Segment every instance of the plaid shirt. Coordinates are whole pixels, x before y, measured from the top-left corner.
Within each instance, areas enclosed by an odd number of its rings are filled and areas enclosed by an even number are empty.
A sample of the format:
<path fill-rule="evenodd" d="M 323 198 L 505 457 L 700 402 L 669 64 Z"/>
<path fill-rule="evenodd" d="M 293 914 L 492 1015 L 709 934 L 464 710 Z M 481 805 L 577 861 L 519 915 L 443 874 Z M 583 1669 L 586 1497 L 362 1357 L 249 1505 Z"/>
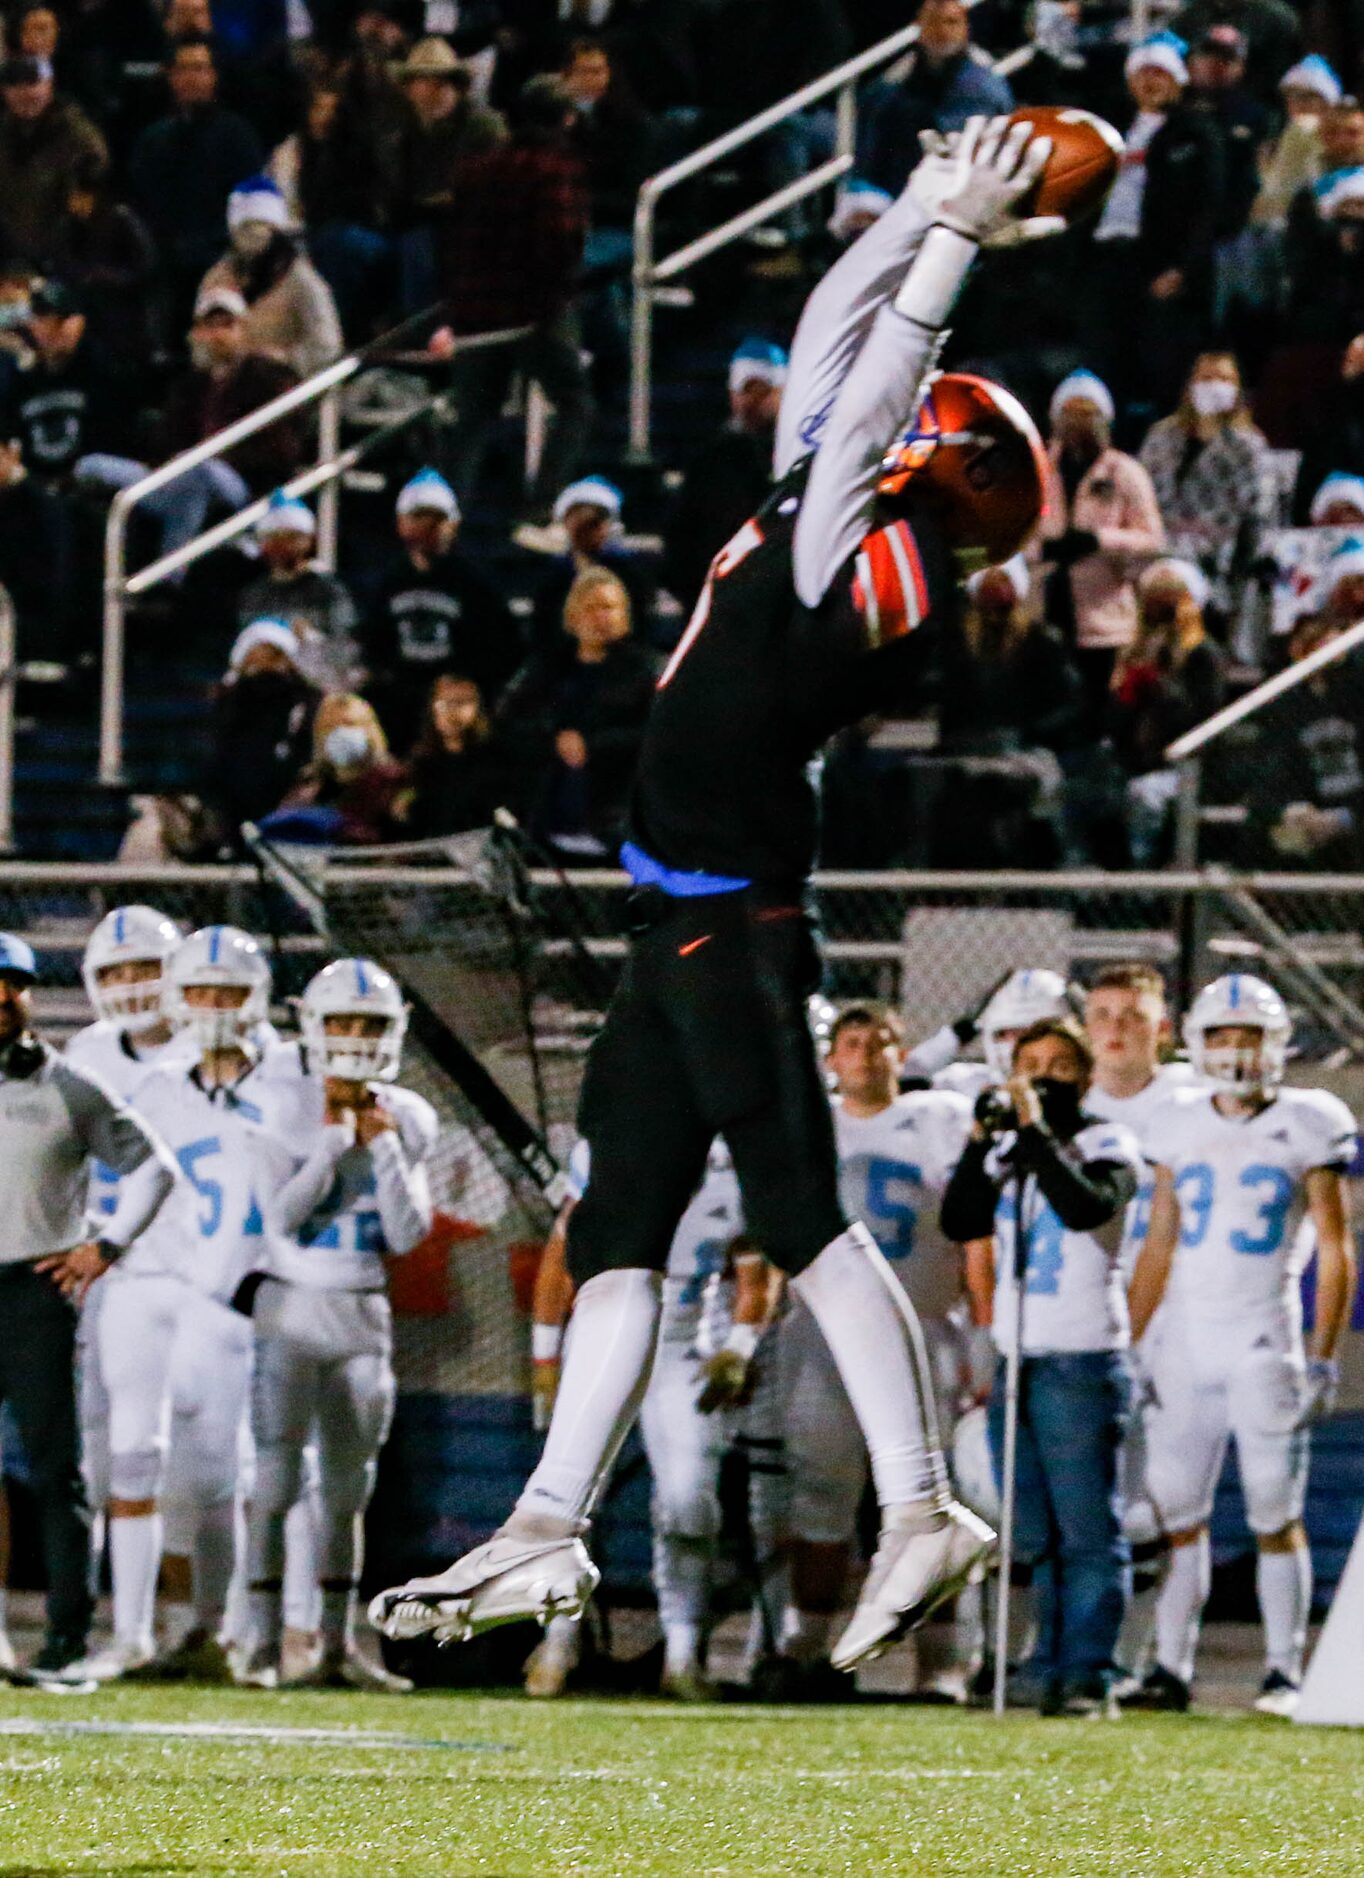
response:
<path fill-rule="evenodd" d="M 580 159 L 561 142 L 524 138 L 464 160 L 455 171 L 453 203 L 438 236 L 441 285 L 450 305 L 450 323 L 455 333 L 468 334 L 549 321 L 568 304 L 576 283 L 588 218 L 586 180 Z"/>

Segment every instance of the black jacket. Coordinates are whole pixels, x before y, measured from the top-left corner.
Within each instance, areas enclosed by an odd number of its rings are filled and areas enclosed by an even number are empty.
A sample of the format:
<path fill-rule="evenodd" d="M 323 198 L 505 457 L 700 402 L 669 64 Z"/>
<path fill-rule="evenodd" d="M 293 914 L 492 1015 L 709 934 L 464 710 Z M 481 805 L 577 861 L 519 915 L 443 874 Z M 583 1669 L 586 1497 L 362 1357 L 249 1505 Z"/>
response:
<path fill-rule="evenodd" d="M 418 569 L 404 552 L 393 558 L 371 609 L 365 640 L 366 661 L 380 686 L 392 691 L 392 717 L 383 712 L 390 738 L 403 749 L 415 733 L 422 705 L 434 678 L 452 672 L 475 680 L 490 708 L 522 659 L 520 631 L 500 592 L 456 547 L 426 570 Z"/>
<path fill-rule="evenodd" d="M 1010 1159 L 1011 1169 L 1031 1177 L 1068 1231 L 1092 1231 L 1110 1221 L 1134 1196 L 1136 1180 L 1128 1165 L 1105 1161 L 1083 1162 L 1070 1142 L 1059 1140 L 1044 1123 L 1018 1131 Z M 994 1230 L 995 1214 L 1004 1180 L 989 1173 L 985 1165 L 994 1142 L 989 1138 L 969 1141 L 943 1195 L 939 1219 L 944 1235 L 959 1243 L 988 1237 Z M 1097 1119 L 1082 1114 L 1082 1127 Z"/>
<path fill-rule="evenodd" d="M 667 586 L 688 613 L 694 607 L 713 557 L 763 504 L 772 489 L 773 443 L 771 434 L 757 436 L 728 425 L 696 456 L 685 475 L 666 526 L 664 576 Z"/>
<path fill-rule="evenodd" d="M 1214 247 L 1224 218 L 1225 166 L 1222 138 L 1216 123 L 1206 114 L 1182 105 L 1172 109 L 1148 146 L 1138 254 L 1147 282 L 1174 268 L 1185 276 L 1185 295 L 1195 297 L 1211 291 Z"/>

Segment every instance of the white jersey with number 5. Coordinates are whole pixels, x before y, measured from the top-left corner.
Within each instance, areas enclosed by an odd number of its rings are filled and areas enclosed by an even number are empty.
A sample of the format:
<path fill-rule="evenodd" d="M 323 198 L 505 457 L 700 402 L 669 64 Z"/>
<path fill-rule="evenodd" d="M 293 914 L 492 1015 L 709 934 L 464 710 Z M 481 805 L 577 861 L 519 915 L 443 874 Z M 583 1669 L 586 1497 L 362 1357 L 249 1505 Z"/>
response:
<path fill-rule="evenodd" d="M 1356 1150 L 1356 1126 L 1349 1109 L 1336 1097 L 1322 1090 L 1283 1088 L 1255 1116 L 1223 1116 L 1208 1091 L 1181 1097 L 1157 1118 L 1145 1143 L 1148 1157 L 1171 1172 L 1180 1209 L 1180 1231 L 1166 1292 L 1171 1309 L 1204 1323 L 1251 1322 L 1273 1333 L 1282 1346 L 1296 1342 L 1301 1335 L 1299 1226 L 1306 1208 L 1306 1175 L 1316 1167 L 1347 1171 Z"/>
<path fill-rule="evenodd" d="M 839 1161 L 840 1192 L 845 1213 L 866 1225 L 921 1316 L 944 1319 L 960 1301 L 964 1292 L 962 1255 L 937 1224 L 941 1198 L 970 1134 L 972 1107 L 966 1097 L 938 1089 L 899 1096 L 875 1116 L 860 1118 L 849 1114 L 840 1098 L 833 1102 Z"/>
<path fill-rule="evenodd" d="M 263 1260 L 263 1224 L 255 1188 L 260 1132 L 274 1120 L 270 1086 L 254 1069 L 230 1089 L 210 1090 L 200 1082 L 195 1067 L 153 1070 L 138 1086 L 135 1108 L 171 1148 L 182 1177 L 174 1194 L 117 1267 L 116 1274 L 170 1274 L 227 1303 L 242 1278 Z"/>
<path fill-rule="evenodd" d="M 125 1032 L 104 1020 L 98 1020 L 73 1035 L 66 1043 L 62 1056 L 76 1067 L 92 1071 L 117 1095 L 136 1109 L 138 1089 L 158 1068 L 178 1064 L 187 1068 L 193 1059 L 192 1050 L 178 1037 L 143 1053 L 136 1053 Z M 111 1217 L 117 1208 L 121 1176 L 104 1162 L 91 1161 L 89 1206 L 92 1216 Z"/>

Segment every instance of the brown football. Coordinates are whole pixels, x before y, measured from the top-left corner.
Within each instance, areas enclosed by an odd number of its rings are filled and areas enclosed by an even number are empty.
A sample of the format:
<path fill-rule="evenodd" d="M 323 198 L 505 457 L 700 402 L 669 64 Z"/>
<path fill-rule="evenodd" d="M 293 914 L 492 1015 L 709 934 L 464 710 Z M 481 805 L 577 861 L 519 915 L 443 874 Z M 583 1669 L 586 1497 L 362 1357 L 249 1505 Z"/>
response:
<path fill-rule="evenodd" d="M 1011 122 L 1027 121 L 1052 140 L 1053 148 L 1028 211 L 1035 215 L 1061 216 L 1071 225 L 1099 212 L 1117 175 L 1124 147 L 1122 136 L 1101 117 L 1080 109 L 1050 106 L 1024 106 L 1012 112 Z"/>

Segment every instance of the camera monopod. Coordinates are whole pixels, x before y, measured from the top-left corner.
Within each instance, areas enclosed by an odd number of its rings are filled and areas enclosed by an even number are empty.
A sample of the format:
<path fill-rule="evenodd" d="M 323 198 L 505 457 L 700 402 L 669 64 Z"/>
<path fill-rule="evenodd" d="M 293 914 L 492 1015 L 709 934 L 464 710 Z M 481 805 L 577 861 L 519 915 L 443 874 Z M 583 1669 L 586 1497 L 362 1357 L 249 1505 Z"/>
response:
<path fill-rule="evenodd" d="M 1016 1306 L 1006 1354 L 1004 1436 L 1001 1476 L 1001 1511 L 999 1561 L 996 1583 L 993 1712 L 997 1717 L 1005 1712 L 1008 1669 L 1008 1640 L 1014 1540 L 1014 1518 L 1023 1322 L 1030 1240 L 1025 1218 L 1027 1174 L 1016 1168 L 1014 1178 L 1015 1222 L 1012 1254 Z"/>

